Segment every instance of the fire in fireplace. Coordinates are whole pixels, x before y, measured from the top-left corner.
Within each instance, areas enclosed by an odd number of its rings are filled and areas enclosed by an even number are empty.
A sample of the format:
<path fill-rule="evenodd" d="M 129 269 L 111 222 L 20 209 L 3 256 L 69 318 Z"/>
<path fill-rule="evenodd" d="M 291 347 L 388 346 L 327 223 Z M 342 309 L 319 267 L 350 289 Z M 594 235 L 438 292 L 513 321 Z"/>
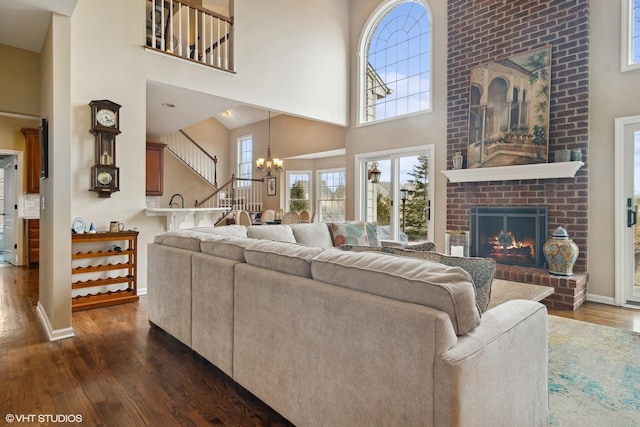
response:
<path fill-rule="evenodd" d="M 498 263 L 536 267 L 543 267 L 545 261 L 542 249 L 547 236 L 547 225 L 548 211 L 547 207 L 472 207 L 471 213 L 470 254 L 474 256 L 493 258 Z"/>

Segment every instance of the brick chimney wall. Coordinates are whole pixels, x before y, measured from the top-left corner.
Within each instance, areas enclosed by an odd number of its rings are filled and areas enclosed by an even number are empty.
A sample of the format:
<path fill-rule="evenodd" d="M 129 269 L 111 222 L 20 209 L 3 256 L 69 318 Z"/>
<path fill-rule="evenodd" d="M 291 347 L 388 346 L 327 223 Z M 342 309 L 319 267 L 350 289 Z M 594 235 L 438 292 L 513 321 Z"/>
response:
<path fill-rule="evenodd" d="M 564 226 L 580 249 L 580 254 L 574 268 L 575 273 L 587 273 L 587 251 L 588 229 L 587 223 L 588 193 L 588 130 L 589 106 L 588 102 L 589 30 L 589 0 L 448 0 L 448 98 L 447 143 L 448 169 L 452 169 L 452 157 L 455 152 L 461 151 L 466 154 L 468 142 L 470 73 L 472 67 L 551 45 L 551 88 L 549 139 L 549 160 L 553 162 L 553 150 L 578 148 L 582 150 L 584 165 L 573 178 L 526 180 L 514 180 L 447 184 L 447 228 L 454 230 L 470 230 L 470 206 L 549 206 L 549 235 L 560 225 Z"/>

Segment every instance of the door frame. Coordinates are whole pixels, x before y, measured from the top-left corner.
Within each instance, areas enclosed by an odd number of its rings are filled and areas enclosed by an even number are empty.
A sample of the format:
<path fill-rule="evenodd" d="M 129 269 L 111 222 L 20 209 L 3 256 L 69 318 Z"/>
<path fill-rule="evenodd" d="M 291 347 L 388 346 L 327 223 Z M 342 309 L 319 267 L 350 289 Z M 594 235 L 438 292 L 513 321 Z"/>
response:
<path fill-rule="evenodd" d="M 431 218 L 428 225 L 428 234 L 430 241 L 433 241 L 435 220 L 434 217 L 435 208 L 434 203 L 436 174 L 435 173 L 435 144 L 430 144 L 380 151 L 356 154 L 355 159 L 355 214 L 358 220 L 363 220 L 366 216 L 363 198 L 365 190 L 365 182 L 367 178 L 366 161 L 374 161 L 391 157 L 403 157 L 427 152 L 429 158 L 428 164 L 429 172 L 429 177 L 428 190 L 431 213 Z M 394 203 L 392 210 L 392 222 L 393 228 L 399 229 L 399 203 Z M 400 186 L 398 182 L 394 182 L 391 189 L 392 200 L 398 194 Z M 390 170 L 394 170 L 393 162 Z"/>
<path fill-rule="evenodd" d="M 20 151 L 4 149 L 0 149 L 0 155 L 4 155 L 15 156 L 17 168 L 17 172 L 14 176 L 13 195 L 14 202 L 17 206 L 17 209 L 14 209 L 15 216 L 14 221 L 14 242 L 17 244 L 16 263 L 13 265 L 20 266 L 24 265 L 24 234 L 22 217 L 23 219 L 23 197 L 24 161 L 24 152 Z M 5 192 L 8 190 L 5 187 Z"/>
<path fill-rule="evenodd" d="M 614 173 L 615 177 L 614 194 L 614 222 L 615 232 L 614 255 L 614 304 L 620 306 L 638 308 L 638 305 L 627 304 L 628 297 L 626 284 L 628 280 L 625 276 L 630 274 L 634 261 L 632 252 L 627 249 L 632 242 L 633 234 L 628 233 L 628 228 L 626 222 L 627 209 L 626 204 L 626 199 L 635 195 L 629 195 L 626 188 L 627 180 L 626 176 L 630 168 L 634 169 L 633 156 L 625 156 L 626 142 L 626 135 L 628 128 L 640 126 L 640 115 L 615 119 L 615 134 Z"/>

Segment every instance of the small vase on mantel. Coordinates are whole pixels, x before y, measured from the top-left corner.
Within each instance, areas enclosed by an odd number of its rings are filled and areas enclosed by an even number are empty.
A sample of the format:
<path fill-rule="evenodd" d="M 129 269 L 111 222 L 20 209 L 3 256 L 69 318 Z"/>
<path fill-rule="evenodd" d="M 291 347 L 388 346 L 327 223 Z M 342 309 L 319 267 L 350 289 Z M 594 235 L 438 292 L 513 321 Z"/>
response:
<path fill-rule="evenodd" d="M 554 275 L 569 276 L 574 275 L 572 270 L 579 253 L 579 249 L 576 243 L 574 243 L 565 229 L 560 225 L 554 232 L 549 240 L 543 245 L 543 251 L 549 267 L 549 272 Z"/>
<path fill-rule="evenodd" d="M 453 169 L 456 170 L 462 169 L 463 161 L 463 156 L 462 152 L 455 152 L 453 156 Z"/>

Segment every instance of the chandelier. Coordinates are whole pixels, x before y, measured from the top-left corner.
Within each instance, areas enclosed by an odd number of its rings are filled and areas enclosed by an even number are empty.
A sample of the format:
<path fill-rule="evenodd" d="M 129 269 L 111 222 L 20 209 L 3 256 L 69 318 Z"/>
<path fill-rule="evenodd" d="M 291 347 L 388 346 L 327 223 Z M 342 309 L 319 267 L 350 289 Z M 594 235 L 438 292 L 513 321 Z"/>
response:
<path fill-rule="evenodd" d="M 268 129 L 268 142 L 267 155 L 266 159 L 264 158 L 258 158 L 256 161 L 257 170 L 261 172 L 266 171 L 268 177 L 272 176 L 270 172 L 281 172 L 283 165 L 283 161 L 278 158 L 272 158 L 271 149 L 270 132 L 271 134 L 271 115 L 269 110 Z"/>

